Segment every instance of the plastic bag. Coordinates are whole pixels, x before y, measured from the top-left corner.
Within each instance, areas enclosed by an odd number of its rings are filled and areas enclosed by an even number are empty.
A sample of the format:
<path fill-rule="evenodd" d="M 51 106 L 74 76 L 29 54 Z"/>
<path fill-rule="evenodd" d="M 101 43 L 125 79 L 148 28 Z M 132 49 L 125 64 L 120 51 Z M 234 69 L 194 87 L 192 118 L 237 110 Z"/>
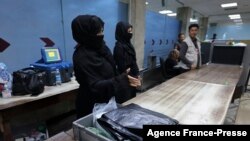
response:
<path fill-rule="evenodd" d="M 93 112 L 93 123 L 94 127 L 98 129 L 104 134 L 105 134 L 105 137 L 110 138 L 108 139 L 114 140 L 114 139 L 106 130 L 102 128 L 97 121 L 97 119 L 101 118 L 103 114 L 104 114 L 110 111 L 117 109 L 117 104 L 115 100 L 115 97 L 112 97 L 109 101 L 108 103 L 97 103 L 94 105 Z"/>
<path fill-rule="evenodd" d="M 112 134 L 114 135 L 118 133 L 114 133 L 117 132 L 124 137 L 131 140 L 141 140 L 137 137 L 142 137 L 143 135 L 143 125 L 175 125 L 179 124 L 178 121 L 167 116 L 147 109 L 141 107 L 135 104 L 131 104 L 111 111 L 107 113 L 102 115 L 102 117 L 97 121 L 100 121 L 102 127 L 103 126 L 106 130 L 109 129 L 115 129 L 115 131 L 111 130 L 108 132 L 115 132 Z"/>
<path fill-rule="evenodd" d="M 11 90 L 12 88 L 12 76 L 7 70 L 7 66 L 3 63 L 0 62 L 0 84 L 5 85 L 7 85 L 7 88 Z"/>
<path fill-rule="evenodd" d="M 115 99 L 115 97 L 112 97 L 109 101 L 108 103 L 97 103 L 94 105 L 93 112 L 93 124 L 96 128 L 97 119 L 101 118 L 102 115 L 110 111 L 117 109 L 117 105 Z"/>
<path fill-rule="evenodd" d="M 143 140 L 142 137 L 139 136 L 129 131 L 129 130 L 113 121 L 104 116 L 100 117 L 102 118 L 97 119 L 98 122 L 103 129 L 104 130 L 108 131 L 106 132 L 108 133 L 112 136 L 112 140 L 121 141 L 141 141 Z"/>
<path fill-rule="evenodd" d="M 165 115 L 143 108 L 138 105 L 134 104 L 129 104 L 129 105 L 122 107 L 116 110 L 114 110 L 105 114 L 105 116 L 121 125 L 125 127 L 132 128 L 142 129 L 144 124 L 149 125 L 174 125 L 178 124 L 178 121 L 171 118 Z"/>

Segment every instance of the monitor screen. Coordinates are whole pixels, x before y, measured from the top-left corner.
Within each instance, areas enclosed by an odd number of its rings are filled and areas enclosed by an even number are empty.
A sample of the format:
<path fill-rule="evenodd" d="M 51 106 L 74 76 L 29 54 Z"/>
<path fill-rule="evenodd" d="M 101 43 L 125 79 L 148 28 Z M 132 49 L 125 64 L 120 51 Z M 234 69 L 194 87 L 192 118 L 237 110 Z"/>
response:
<path fill-rule="evenodd" d="M 212 63 L 228 64 L 235 65 L 241 65 L 242 63 L 243 58 L 244 54 L 245 47 L 235 46 L 214 46 L 213 51 L 212 59 Z"/>
<path fill-rule="evenodd" d="M 205 64 L 209 62 L 210 60 L 210 55 L 211 47 L 211 43 L 206 42 L 202 42 L 201 45 L 201 59 L 202 57 L 201 61 L 202 59 L 202 64 Z"/>
<path fill-rule="evenodd" d="M 59 62 L 62 61 L 60 54 L 60 52 L 58 48 L 46 48 L 42 49 L 42 54 L 44 62 L 47 63 Z"/>

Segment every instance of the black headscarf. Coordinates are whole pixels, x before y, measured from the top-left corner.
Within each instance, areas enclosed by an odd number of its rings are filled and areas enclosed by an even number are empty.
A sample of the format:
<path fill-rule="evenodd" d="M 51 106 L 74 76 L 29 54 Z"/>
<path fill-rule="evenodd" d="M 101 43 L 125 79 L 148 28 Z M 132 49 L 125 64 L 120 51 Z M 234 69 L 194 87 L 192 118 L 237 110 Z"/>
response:
<path fill-rule="evenodd" d="M 76 42 L 81 46 L 83 46 L 94 49 L 98 49 L 101 48 L 104 41 L 103 40 L 103 36 L 97 36 L 97 32 L 98 34 L 104 26 L 104 22 L 98 17 L 93 15 L 79 15 L 72 21 L 72 25 L 71 25 L 73 37 Z"/>
<path fill-rule="evenodd" d="M 89 64 L 95 65 L 95 66 L 99 65 L 101 69 L 102 63 L 101 59 L 102 57 L 106 58 L 111 64 L 113 66 L 115 66 L 115 64 L 111 54 L 103 39 L 103 36 L 97 36 L 97 32 L 98 34 L 104 27 L 104 22 L 98 17 L 94 15 L 78 15 L 72 22 L 71 29 L 72 27 L 72 33 L 74 40 L 79 44 L 76 46 L 76 50 L 81 50 L 85 52 L 90 59 L 88 59 L 84 60 L 86 65 Z"/>
<path fill-rule="evenodd" d="M 135 55 L 135 51 L 133 45 L 131 43 L 132 34 L 130 33 L 128 33 L 128 29 L 133 27 L 131 26 L 133 25 L 128 24 L 130 23 L 124 22 L 120 21 L 122 22 L 117 23 L 116 27 L 115 36 L 116 40 L 121 43 L 125 45 L 123 46 L 130 54 Z"/>

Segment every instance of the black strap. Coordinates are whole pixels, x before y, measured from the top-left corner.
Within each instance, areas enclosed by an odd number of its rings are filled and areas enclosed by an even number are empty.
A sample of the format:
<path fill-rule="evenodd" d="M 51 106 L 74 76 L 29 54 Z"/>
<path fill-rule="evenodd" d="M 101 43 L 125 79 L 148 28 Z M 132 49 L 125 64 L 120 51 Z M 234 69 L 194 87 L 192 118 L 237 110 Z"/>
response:
<path fill-rule="evenodd" d="M 113 121 L 110 119 L 108 119 L 104 114 L 102 117 L 97 120 L 100 125 L 107 130 L 108 127 L 108 131 L 113 135 L 111 136 L 115 136 L 115 138 L 117 138 L 122 137 L 123 139 L 121 140 L 128 139 L 129 139 L 133 141 L 142 141 L 142 138 L 129 131 L 129 130 Z M 118 133 L 118 137 L 117 135 Z"/>

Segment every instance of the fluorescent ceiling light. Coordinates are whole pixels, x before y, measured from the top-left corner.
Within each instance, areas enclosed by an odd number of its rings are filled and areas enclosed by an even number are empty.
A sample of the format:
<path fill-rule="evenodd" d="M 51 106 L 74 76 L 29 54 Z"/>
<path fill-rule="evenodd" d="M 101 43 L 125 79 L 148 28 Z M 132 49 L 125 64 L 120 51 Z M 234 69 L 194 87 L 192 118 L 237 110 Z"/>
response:
<path fill-rule="evenodd" d="M 148 3 L 150 2 L 145 2 L 146 5 L 150 4 Z"/>
<path fill-rule="evenodd" d="M 169 16 L 177 16 L 177 13 L 169 13 L 171 14 L 166 14 Z"/>
<path fill-rule="evenodd" d="M 233 15 L 232 15 L 227 16 L 231 19 L 241 19 L 241 18 L 240 14 L 235 14 Z"/>
<path fill-rule="evenodd" d="M 240 17 L 240 14 L 232 14 L 234 15 L 229 15 L 229 17 Z"/>
<path fill-rule="evenodd" d="M 163 10 L 158 12 L 161 14 L 167 14 L 174 13 L 170 10 Z"/>
<path fill-rule="evenodd" d="M 236 3 L 231 3 L 221 4 L 222 9 L 223 8 L 236 7 L 237 7 L 237 3 L 235 2 Z"/>
<path fill-rule="evenodd" d="M 241 17 L 230 17 L 230 19 L 234 20 L 235 19 L 241 19 Z"/>
<path fill-rule="evenodd" d="M 198 22 L 198 20 L 196 19 L 190 18 L 190 22 Z"/>

